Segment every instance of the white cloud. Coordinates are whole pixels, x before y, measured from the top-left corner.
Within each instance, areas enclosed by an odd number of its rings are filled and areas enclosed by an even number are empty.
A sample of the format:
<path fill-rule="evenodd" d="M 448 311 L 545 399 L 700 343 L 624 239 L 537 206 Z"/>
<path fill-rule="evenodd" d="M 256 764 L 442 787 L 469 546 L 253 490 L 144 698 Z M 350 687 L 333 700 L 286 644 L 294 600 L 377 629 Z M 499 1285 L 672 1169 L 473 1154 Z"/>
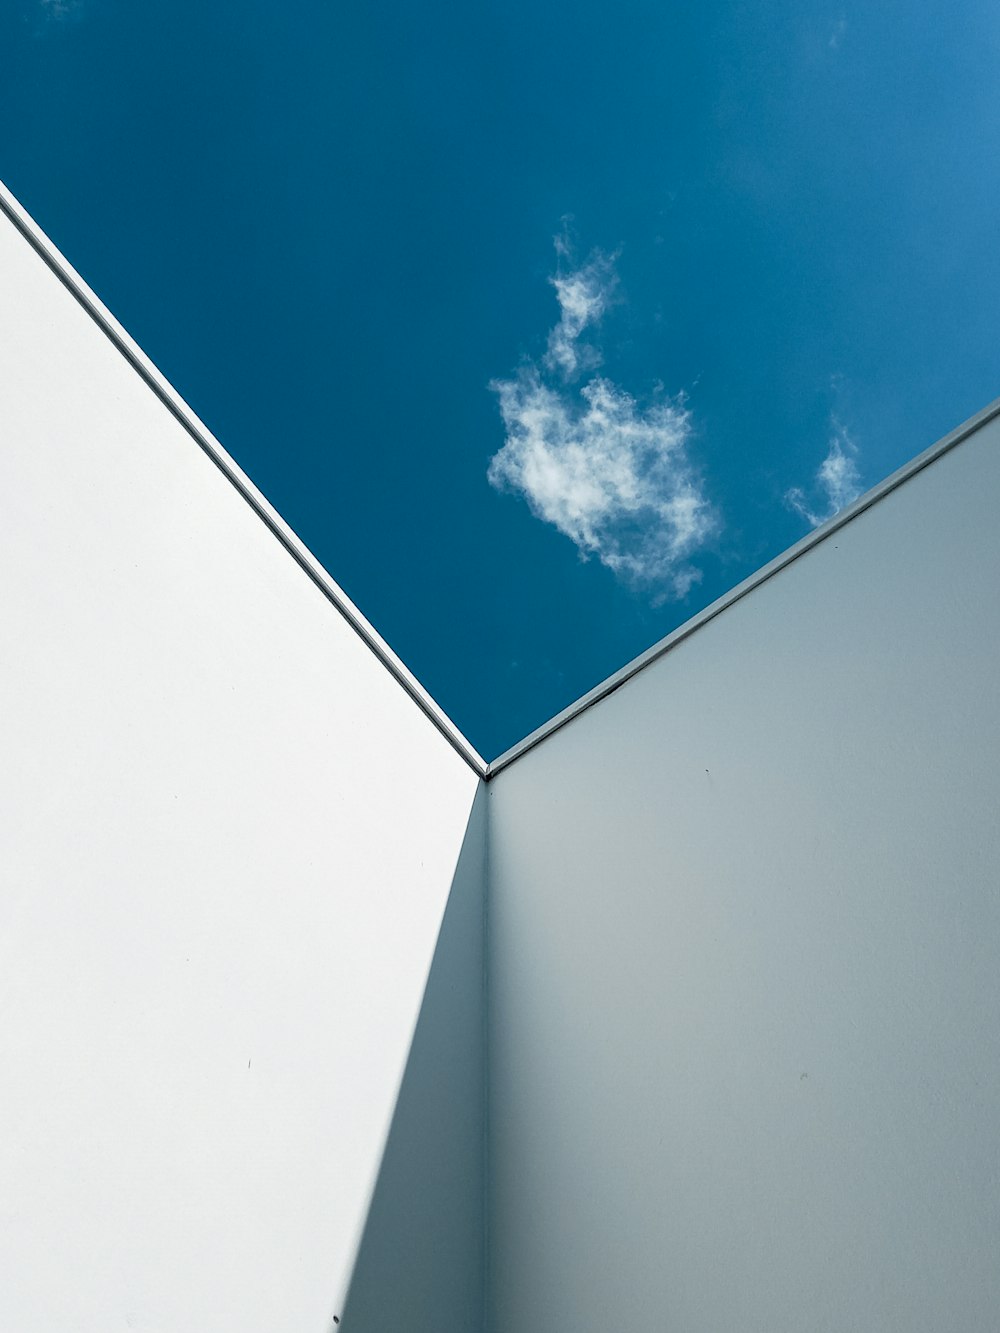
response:
<path fill-rule="evenodd" d="M 830 439 L 828 452 L 816 474 L 812 493 L 822 495 L 824 504 L 816 510 L 802 488 L 793 488 L 786 492 L 785 499 L 789 506 L 815 528 L 828 520 L 856 499 L 862 491 L 857 460 L 859 451 L 846 428 L 834 417 L 831 422 L 833 431 Z"/>
<path fill-rule="evenodd" d="M 40 6 L 44 14 L 51 19 L 62 19 L 78 13 L 82 5 L 82 0 L 40 0 Z"/>
<path fill-rule="evenodd" d="M 575 389 L 564 381 L 599 362 L 599 350 L 579 345 L 581 333 L 600 319 L 612 300 L 617 283 L 613 258 L 596 252 L 581 269 L 553 279 L 561 313 L 541 365 L 527 364 L 511 379 L 493 381 L 506 431 L 506 442 L 489 463 L 488 479 L 493 486 L 522 494 L 535 514 L 571 539 L 584 557 L 593 556 L 629 582 L 654 585 L 663 596 L 683 597 L 702 576 L 690 559 L 720 526 L 687 455 L 694 424 L 683 395 L 659 398 L 643 409 L 630 394 L 600 375 Z"/>
<path fill-rule="evenodd" d="M 839 49 L 846 33 L 847 29 L 847 21 L 844 16 L 840 16 L 833 25 L 828 42 L 829 49 L 836 51 Z"/>
<path fill-rule="evenodd" d="M 559 372 L 568 380 L 583 371 L 596 368 L 602 360 L 599 350 L 588 344 L 580 344 L 579 340 L 585 328 L 598 323 L 613 300 L 618 281 L 614 266 L 615 256 L 607 256 L 597 250 L 583 267 L 564 275 L 557 275 L 550 279 L 555 289 L 561 312 L 559 323 L 550 331 L 545 359 L 546 369 Z M 563 255 L 566 250 L 566 242 L 557 238 L 557 251 Z"/>

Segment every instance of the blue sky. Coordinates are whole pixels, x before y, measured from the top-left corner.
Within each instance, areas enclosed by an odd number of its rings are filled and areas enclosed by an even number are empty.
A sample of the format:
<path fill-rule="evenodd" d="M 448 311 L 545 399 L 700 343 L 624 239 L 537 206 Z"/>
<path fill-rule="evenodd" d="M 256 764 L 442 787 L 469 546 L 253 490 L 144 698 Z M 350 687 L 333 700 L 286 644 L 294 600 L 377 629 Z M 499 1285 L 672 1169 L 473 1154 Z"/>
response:
<path fill-rule="evenodd" d="M 346 4 L 9 0 L 0 6 L 0 175 L 477 747 L 491 758 L 803 535 L 814 521 L 883 477 L 1000 393 L 1000 10 L 989 4 L 652 3 Z"/>

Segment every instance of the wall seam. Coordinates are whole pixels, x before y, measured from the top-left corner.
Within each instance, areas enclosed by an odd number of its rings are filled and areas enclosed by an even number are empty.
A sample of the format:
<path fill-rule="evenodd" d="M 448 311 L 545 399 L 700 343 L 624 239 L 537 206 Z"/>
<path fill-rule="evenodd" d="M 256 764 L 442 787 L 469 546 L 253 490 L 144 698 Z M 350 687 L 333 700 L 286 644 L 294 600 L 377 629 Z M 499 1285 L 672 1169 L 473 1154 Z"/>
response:
<path fill-rule="evenodd" d="M 483 848 L 483 969 L 482 988 L 483 1058 L 482 1121 L 483 1126 L 482 1183 L 483 1214 L 482 1221 L 482 1266 L 483 1284 L 481 1333 L 488 1333 L 491 1284 L 490 1241 L 490 1073 L 491 1066 L 490 1045 L 490 956 L 489 948 L 492 820 L 492 789 L 484 778 L 482 785 L 485 802 Z"/>

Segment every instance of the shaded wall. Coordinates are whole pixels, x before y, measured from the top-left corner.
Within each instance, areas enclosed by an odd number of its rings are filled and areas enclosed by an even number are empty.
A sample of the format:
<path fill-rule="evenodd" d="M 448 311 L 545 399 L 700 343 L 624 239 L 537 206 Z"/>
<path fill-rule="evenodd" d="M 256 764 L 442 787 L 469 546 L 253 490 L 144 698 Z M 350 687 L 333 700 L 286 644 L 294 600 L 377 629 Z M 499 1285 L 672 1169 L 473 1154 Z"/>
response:
<path fill-rule="evenodd" d="M 26 1333 L 41 1330 L 243 1333 L 331 1329 L 341 1309 L 478 779 L 8 222 L 0 217 L 0 504 L 0 692 L 0 1060 L 5 1088 L 0 1103 L 0 1326 Z"/>
<path fill-rule="evenodd" d="M 489 1205 L 491 1333 L 627 1330 L 633 1333 L 874 1329 L 903 1332 L 995 1328 L 1000 1301 L 1000 845 L 1000 624 L 997 501 L 1000 496 L 1000 423 L 995 421 L 877 503 L 496 777 L 491 784 Z"/>
<path fill-rule="evenodd" d="M 481 1333 L 484 1307 L 485 1063 L 484 1020 L 484 918 L 486 875 L 486 787 L 477 796 L 442 926 L 342 1322 L 345 1333 Z"/>

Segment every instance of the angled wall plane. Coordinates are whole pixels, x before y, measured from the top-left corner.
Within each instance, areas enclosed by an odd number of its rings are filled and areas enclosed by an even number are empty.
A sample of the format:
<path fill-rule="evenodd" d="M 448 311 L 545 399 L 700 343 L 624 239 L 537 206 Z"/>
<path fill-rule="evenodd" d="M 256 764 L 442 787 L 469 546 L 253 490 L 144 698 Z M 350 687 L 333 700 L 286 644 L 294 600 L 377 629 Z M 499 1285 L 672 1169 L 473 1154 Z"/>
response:
<path fill-rule="evenodd" d="M 999 403 L 993 405 L 499 760 L 486 765 L 12 198 L 1 195 L 0 470 L 2 587 L 0 841 L 0 1324 L 4 1329 L 226 1333 L 553 1333 L 995 1329 L 1000 1321 L 1000 689 Z"/>

